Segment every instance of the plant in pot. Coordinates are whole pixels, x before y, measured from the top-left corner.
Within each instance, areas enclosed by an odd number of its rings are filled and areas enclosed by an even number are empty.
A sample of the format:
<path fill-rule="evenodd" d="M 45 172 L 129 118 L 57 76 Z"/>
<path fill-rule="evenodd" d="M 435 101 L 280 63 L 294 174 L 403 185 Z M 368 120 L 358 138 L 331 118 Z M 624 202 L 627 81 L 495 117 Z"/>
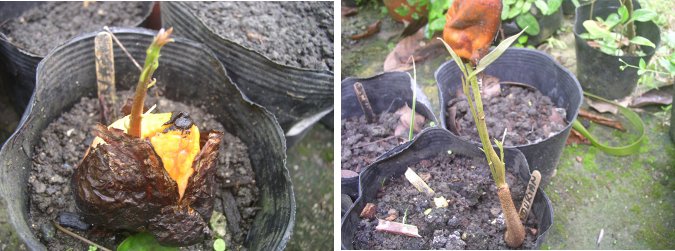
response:
<path fill-rule="evenodd" d="M 562 12 L 560 11 L 562 0 L 504 0 L 501 15 L 503 33 L 507 36 L 511 36 L 525 29 L 525 33 L 519 37 L 515 45 L 517 47 L 533 47 L 543 42 L 553 34 L 557 30 L 562 26 Z"/>
<path fill-rule="evenodd" d="M 0 6 L 0 45 L 0 53 L 8 60 L 6 65 L 12 84 L 8 89 L 12 94 L 14 102 L 18 109 L 23 110 L 29 101 L 35 84 L 35 72 L 38 62 L 49 53 L 48 52 L 69 39 L 79 34 L 96 30 L 103 26 L 110 26 L 145 27 L 149 21 L 153 2 L 91 2 L 87 3 L 77 2 L 3 2 Z"/>
<path fill-rule="evenodd" d="M 622 61 L 632 65 L 638 65 L 643 60 L 645 65 L 652 57 L 660 41 L 660 35 L 659 28 L 650 20 L 657 16 L 655 12 L 640 8 L 636 1 L 623 0 L 621 1 L 598 1 L 578 7 L 574 27 L 577 61 L 577 75 L 585 91 L 610 99 L 622 98 L 632 93 L 637 85 L 638 75 L 638 70 L 633 68 L 621 69 Z"/>
<path fill-rule="evenodd" d="M 134 119 L 122 119 L 111 127 L 94 126 L 99 117 L 99 99 L 89 97 L 96 93 L 97 84 L 94 45 L 95 34 L 89 33 L 75 38 L 51 52 L 38 66 L 36 90 L 25 116 L 17 131 L 0 150 L 0 165 L 2 172 L 2 204 L 7 210 L 0 216 L 8 220 L 1 226 L 16 235 L 16 239 L 32 250 L 83 248 L 87 246 L 53 228 L 64 227 L 104 246 L 120 248 L 133 241 L 121 243 L 127 237 L 136 236 L 130 240 L 144 239 L 134 234 L 139 230 L 149 231 L 159 241 L 166 244 L 181 245 L 198 242 L 189 248 L 210 249 L 224 242 L 231 248 L 282 250 L 289 238 L 294 219 L 295 205 L 289 175 L 284 165 L 285 149 L 281 131 L 272 114 L 246 99 L 230 81 L 216 56 L 203 45 L 179 38 L 163 47 L 159 68 L 150 55 L 146 58 L 158 82 L 146 97 L 145 107 L 156 104 L 153 111 L 143 111 L 138 102 L 129 107 L 136 116 L 142 110 L 141 135 L 149 136 L 142 141 L 115 128 L 131 128 Z M 114 48 L 114 67 L 120 97 L 136 95 L 125 90 L 137 86 L 146 87 L 133 63 L 119 46 Z M 154 31 L 113 27 L 112 31 L 131 56 L 142 58 L 148 51 L 146 46 L 153 41 Z M 223 139 L 220 144 L 215 144 L 218 133 L 205 137 L 209 129 L 221 130 Z M 143 71 L 143 80 L 151 75 Z M 88 134 L 93 131 L 99 139 Z M 218 146 L 218 154 L 213 153 Z"/>
<path fill-rule="evenodd" d="M 487 129 L 491 135 L 498 135 L 507 134 L 503 147 L 510 148 L 517 148 L 523 152 L 531 168 L 542 173 L 544 185 L 546 184 L 554 171 L 572 126 L 570 122 L 575 120 L 581 103 L 582 95 L 581 88 L 572 74 L 553 60 L 550 56 L 535 50 L 515 48 L 510 48 L 488 66 L 480 70 L 484 73 L 479 76 L 482 84 L 481 93 L 487 104 L 486 117 Z M 440 66 L 435 75 L 439 90 L 440 109 L 441 115 L 440 122 L 444 128 L 466 140 L 478 142 L 480 137 L 475 125 L 468 98 L 464 93 L 462 81 L 463 70 L 453 61 L 449 61 Z M 493 41 L 486 35 L 483 43 L 458 48 L 458 54 L 464 58 L 479 58 L 487 52 L 487 46 Z M 463 30 L 452 30 L 452 24 L 448 24 L 444 38 L 449 44 L 461 42 L 462 36 L 452 34 L 462 34 Z M 482 34 L 485 29 L 476 24 L 472 33 Z M 463 19 L 448 19 L 453 23 L 457 22 L 462 23 Z M 478 35 L 468 35 L 473 38 Z M 472 38 L 473 42 L 479 41 Z"/>
<path fill-rule="evenodd" d="M 367 78 L 359 78 L 349 77 L 342 81 L 342 123 L 342 156 L 342 193 L 356 199 L 358 192 L 358 174 L 383 154 L 408 139 L 411 132 L 411 121 L 415 121 L 412 126 L 414 135 L 432 123 L 436 124 L 436 119 L 430 108 L 428 100 L 419 89 L 410 74 L 403 72 L 387 72 Z M 410 119 L 412 115 L 416 115 L 414 119 Z"/>
<path fill-rule="evenodd" d="M 289 149 L 302 138 L 311 126 L 333 110 L 333 10 L 333 5 L 326 2 L 189 2 L 174 1 L 160 3 L 162 23 L 166 26 L 175 27 L 178 35 L 203 43 L 214 51 L 226 68 L 228 75 L 246 96 L 272 112 L 285 132 Z M 222 23 L 225 18 L 239 21 Z"/>

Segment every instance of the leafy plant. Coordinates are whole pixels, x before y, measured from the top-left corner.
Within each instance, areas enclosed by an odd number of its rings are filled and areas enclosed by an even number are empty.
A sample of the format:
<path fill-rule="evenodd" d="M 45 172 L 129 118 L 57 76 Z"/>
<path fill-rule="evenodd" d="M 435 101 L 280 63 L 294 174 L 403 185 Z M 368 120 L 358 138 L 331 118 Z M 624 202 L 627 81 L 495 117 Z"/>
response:
<path fill-rule="evenodd" d="M 178 248 L 161 246 L 154 237 L 150 234 L 146 232 L 142 232 L 137 234 L 129 236 L 117 247 L 116 251 L 175 251 L 179 250 Z"/>
<path fill-rule="evenodd" d="M 502 21 L 510 20 L 514 20 L 520 29 L 525 30 L 526 35 L 520 36 L 526 38 L 519 38 L 518 42 L 523 48 L 527 41 L 527 36 L 537 36 L 541 31 L 538 21 L 535 15 L 539 13 L 546 16 L 556 13 L 562 4 L 562 0 L 502 0 L 503 6 L 501 16 Z"/>
<path fill-rule="evenodd" d="M 643 85 L 649 89 L 656 89 L 665 83 L 672 82 L 672 79 L 675 78 L 675 32 L 671 31 L 664 36 L 663 46 L 660 47 L 655 54 L 655 58 L 648 65 L 644 59 L 639 60 L 638 65 L 632 65 L 621 59 L 619 59 L 623 64 L 619 69 L 624 70 L 627 68 L 634 68 L 638 70 L 637 73 L 640 77 L 638 83 Z M 670 78 L 665 81 L 657 81 L 657 77 Z"/>
<path fill-rule="evenodd" d="M 634 22 L 645 22 L 650 21 L 656 16 L 656 12 L 645 9 L 632 10 L 632 5 L 631 1 L 622 1 L 622 5 L 618 9 L 616 13 L 612 13 L 605 19 L 598 17 L 594 20 L 587 20 L 582 23 L 587 32 L 580 34 L 581 39 L 589 40 L 589 45 L 598 49 L 607 54 L 617 56 L 622 56 L 626 53 L 642 56 L 644 53 L 638 50 L 640 45 L 644 46 L 655 47 L 655 44 L 648 39 L 644 37 L 636 35 L 635 31 Z"/>
<path fill-rule="evenodd" d="M 519 247 L 524 240 L 525 235 L 523 225 L 515 208 L 505 176 L 505 168 L 503 144 L 504 138 L 500 141 L 494 138 L 494 141 L 500 151 L 499 156 L 492 146 L 488 134 L 478 80 L 478 74 L 484 70 L 502 54 L 525 30 L 504 40 L 491 52 L 486 55 L 476 64 L 466 63 L 457 55 L 451 46 L 444 42 L 445 46 L 462 73 L 462 88 L 469 104 L 470 111 L 474 120 L 482 145 L 482 149 L 486 157 L 493 178 L 497 187 L 497 192 L 506 221 L 506 227 L 505 242 L 510 247 Z"/>
<path fill-rule="evenodd" d="M 224 240 L 220 238 L 219 238 L 215 240 L 213 244 L 214 251 L 225 251 L 226 249 L 226 244 Z"/>
<path fill-rule="evenodd" d="M 446 23 L 445 13 L 450 6 L 453 2 L 453 0 L 427 0 L 430 1 L 430 6 L 428 9 L 428 24 L 425 30 L 425 37 L 430 38 L 436 33 L 443 30 Z"/>
<path fill-rule="evenodd" d="M 394 12 L 402 16 L 407 16 L 412 12 L 411 16 L 413 20 L 417 20 L 421 18 L 420 14 L 418 13 L 422 13 L 424 8 L 429 5 L 429 3 L 433 0 L 406 0 L 407 6 L 406 4 L 402 4 L 395 9 Z M 413 8 L 415 9 L 410 9 Z"/>

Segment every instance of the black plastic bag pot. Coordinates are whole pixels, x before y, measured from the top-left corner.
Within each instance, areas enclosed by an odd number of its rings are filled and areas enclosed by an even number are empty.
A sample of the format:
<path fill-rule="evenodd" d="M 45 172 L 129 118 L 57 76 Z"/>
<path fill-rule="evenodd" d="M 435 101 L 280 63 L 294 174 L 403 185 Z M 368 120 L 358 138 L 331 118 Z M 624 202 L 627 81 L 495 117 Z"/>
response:
<path fill-rule="evenodd" d="M 571 122 L 576 119 L 582 100 L 582 89 L 573 74 L 545 53 L 536 50 L 526 49 L 510 48 L 488 67 L 483 73 L 494 76 L 503 81 L 517 82 L 532 86 L 539 90 L 542 94 L 549 97 L 555 106 L 565 109 L 567 124 L 563 130 L 548 138 L 536 143 L 504 147 L 508 149 L 517 148 L 524 154 L 531 169 L 540 171 L 542 175 L 542 185 L 546 185 L 556 167 L 572 126 Z M 443 127 L 447 129 L 447 116 L 446 106 L 448 101 L 454 98 L 458 90 L 461 92 L 462 85 L 460 77 L 461 73 L 454 61 L 447 61 L 436 71 L 435 75 L 439 90 L 441 109 L 440 121 Z M 477 138 L 475 142 L 479 146 Z"/>
<path fill-rule="evenodd" d="M 561 8 L 554 13 L 549 15 L 544 15 L 540 12 L 535 15 L 540 28 L 539 34 L 535 36 L 529 36 L 527 44 L 535 46 L 542 43 L 547 39 L 553 35 L 562 25 L 563 16 Z M 513 20 L 509 20 L 503 21 L 502 26 L 505 36 L 506 37 L 518 34 L 522 30 L 516 23 L 515 18 Z M 539 11 L 538 7 L 536 11 Z"/>
<path fill-rule="evenodd" d="M 226 68 L 229 76 L 241 91 L 254 102 L 260 104 L 269 110 L 275 115 L 286 135 L 289 148 L 302 138 L 304 132 L 333 109 L 333 71 L 304 69 L 279 64 L 267 58 L 261 54 L 217 34 L 202 20 L 193 13 L 186 2 L 161 2 L 161 9 L 162 21 L 165 27 L 174 27 L 176 34 L 203 43 L 213 50 Z"/>
<path fill-rule="evenodd" d="M 574 27 L 576 55 L 577 59 L 577 77 L 584 90 L 593 94 L 609 99 L 615 99 L 622 98 L 632 93 L 637 85 L 638 76 L 635 68 L 627 68 L 622 71 L 620 68 L 623 64 L 618 60 L 621 59 L 631 65 L 638 65 L 641 58 L 648 62 L 654 54 L 655 49 L 647 46 L 640 46 L 646 55 L 642 57 L 630 55 L 625 55 L 620 57 L 606 54 L 588 45 L 587 41 L 581 38 L 580 34 L 585 33 L 586 29 L 583 26 L 583 22 L 590 19 L 591 11 L 591 3 L 577 7 Z M 660 32 L 658 26 L 651 22 L 635 22 L 635 26 L 637 35 L 642 36 L 648 39 L 658 47 L 660 40 Z M 593 7 L 593 19 L 600 17 L 604 19 L 612 13 L 616 13 L 620 6 L 618 1 L 602 0 L 604 1 L 596 1 Z M 633 0 L 635 9 L 639 9 L 639 4 Z"/>
<path fill-rule="evenodd" d="M 2 54 L 8 59 L 7 70 L 10 75 L 10 81 L 13 82 L 9 90 L 12 95 L 14 104 L 21 110 L 25 109 L 32 94 L 35 83 L 35 74 L 37 65 L 45 55 L 37 55 L 36 53 L 28 51 L 9 41 L 6 35 L 0 32 L 0 54 Z M 20 17 L 26 11 L 37 6 L 44 4 L 46 2 L 0 2 L 0 23 L 4 23 L 5 21 Z M 144 27 L 150 16 L 153 2 L 147 2 L 147 10 L 142 22 L 136 24 L 136 27 Z"/>
<path fill-rule="evenodd" d="M 289 239 L 295 218 L 295 202 L 289 174 L 285 166 L 285 147 L 281 129 L 270 112 L 246 99 L 231 82 L 222 65 L 211 51 L 203 45 L 184 39 L 176 38 L 176 42 L 167 44 L 163 49 L 159 67 L 154 76 L 165 89 L 165 96 L 171 99 L 203 107 L 230 133 L 240 138 L 248 147 L 248 152 L 260 193 L 259 198 L 260 207 L 244 245 L 251 250 L 282 250 Z M 96 81 L 94 57 L 94 38 L 97 33 L 88 33 L 77 37 L 52 51 L 38 66 L 37 73 L 36 89 L 16 133 L 11 137 L 0 151 L 0 188 L 2 197 L 1 206 L 7 210 L 0 213 L 3 223 L 2 228 L 12 230 L 15 242 L 22 242 L 31 250 L 47 250 L 33 234 L 28 225 L 28 177 L 32 163 L 31 155 L 35 145 L 40 142 L 40 133 L 54 120 L 80 100 L 82 96 L 93 96 L 96 92 Z M 143 60 L 147 46 L 153 39 L 154 31 L 135 28 L 121 28 L 112 30 L 135 58 Z M 119 91 L 135 85 L 139 72 L 118 46 L 114 46 L 116 77 Z"/>
<path fill-rule="evenodd" d="M 367 78 L 358 78 L 350 77 L 343 80 L 341 84 L 341 106 L 342 108 L 341 119 L 363 116 L 364 113 L 357 99 L 353 86 L 357 82 L 361 83 L 367 95 L 375 114 L 387 112 L 395 112 L 400 108 L 407 104 L 412 108 L 413 88 L 416 93 L 416 105 L 415 109 L 417 113 L 422 115 L 428 120 L 433 121 L 437 124 L 437 120 L 431 109 L 428 99 L 419 88 L 410 75 L 405 72 L 386 72 Z M 358 194 L 358 177 L 341 179 L 342 193 L 351 196 L 354 200 Z"/>
<path fill-rule="evenodd" d="M 6 60 L 0 54 L 0 147 L 4 144 L 5 140 L 11 135 L 19 121 L 19 119 L 23 111 L 17 108 L 12 101 L 12 96 L 9 91 L 10 83 L 7 72 L 5 70 Z"/>
<path fill-rule="evenodd" d="M 359 216 L 366 203 L 376 201 L 376 197 L 381 185 L 380 180 L 394 176 L 402 176 L 408 167 L 426 159 L 432 158 L 449 150 L 456 154 L 477 158 L 485 158 L 484 153 L 474 145 L 462 140 L 443 129 L 435 128 L 430 128 L 425 130 L 412 140 L 393 149 L 366 168 L 360 175 L 359 184 L 360 188 L 359 197 L 342 219 L 341 228 L 342 237 L 341 241 L 342 249 L 353 249 L 353 241 L 356 230 L 361 220 Z M 547 235 L 549 229 L 553 222 L 553 208 L 551 202 L 541 188 L 538 188 L 531 210 L 540 224 L 536 227 L 541 231 L 537 234 L 536 247 L 540 247 Z M 524 156 L 516 149 L 505 149 L 505 158 L 506 168 L 526 182 L 530 177 L 530 171 Z"/>

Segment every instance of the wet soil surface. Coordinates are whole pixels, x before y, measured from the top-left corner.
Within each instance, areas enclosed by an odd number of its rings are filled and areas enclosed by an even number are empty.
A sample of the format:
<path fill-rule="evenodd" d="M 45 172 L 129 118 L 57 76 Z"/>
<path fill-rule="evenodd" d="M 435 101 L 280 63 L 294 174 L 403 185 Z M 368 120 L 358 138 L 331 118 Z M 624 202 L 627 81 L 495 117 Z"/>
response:
<path fill-rule="evenodd" d="M 0 30 L 8 36 L 11 42 L 36 55 L 45 56 L 52 49 L 78 34 L 99 30 L 104 26 L 113 26 L 124 27 L 135 26 L 140 23 L 148 12 L 150 4 L 146 2 L 96 2 L 90 1 L 86 7 L 80 2 L 48 2 L 26 11 L 21 17 L 11 20 L 1 26 Z"/>
<path fill-rule="evenodd" d="M 368 123 L 365 116 L 355 117 L 341 120 L 342 132 L 341 142 L 342 146 L 341 159 L 341 168 L 345 170 L 350 170 L 359 173 L 364 168 L 373 162 L 377 157 L 398 145 L 406 140 L 407 134 L 400 136 L 395 136 L 395 130 L 399 123 L 400 115 L 393 113 L 383 113 L 378 116 L 378 121 L 375 123 Z"/>
<path fill-rule="evenodd" d="M 489 169 L 484 160 L 476 160 L 454 154 L 442 154 L 430 160 L 424 160 L 412 167 L 428 184 L 437 194 L 433 197 L 421 193 L 402 176 L 388 179 L 378 195 L 377 208 L 374 220 L 362 219 L 357 228 L 354 240 L 354 248 L 360 249 L 506 249 L 503 236 L 505 232 L 504 218 L 494 184 Z M 379 219 L 390 217 L 389 220 L 401 223 L 405 214 L 406 219 L 405 223 L 417 226 L 422 239 L 374 231 Z M 525 194 L 527 183 L 507 171 L 507 180 L 517 209 L 519 207 Z M 521 249 L 530 249 L 534 247 L 536 237 L 531 230 L 537 227 L 535 218 L 531 212 L 525 225 L 526 237 Z M 441 196 L 448 200 L 448 208 L 435 208 L 433 198 Z M 433 209 L 427 216 L 424 212 L 429 208 Z"/>
<path fill-rule="evenodd" d="M 505 145 L 510 146 L 537 143 L 563 130 L 566 126 L 564 109 L 555 107 L 550 98 L 544 95 L 536 89 L 502 84 L 500 95 L 483 100 L 483 106 L 486 117 L 486 123 L 490 137 L 501 139 L 504 134 L 504 130 L 507 129 L 507 134 L 505 138 Z M 448 101 L 447 108 L 448 114 L 452 114 L 453 104 L 456 109 L 455 121 L 459 126 L 459 134 L 461 138 L 478 142 L 479 137 L 466 99 L 462 94 L 462 98 Z M 452 121 L 448 119 L 445 124 L 450 125 Z"/>
<path fill-rule="evenodd" d="M 256 51 L 276 62 L 286 65 L 304 68 L 324 70 L 333 70 L 333 27 L 334 19 L 332 2 L 195 2 L 189 4 L 214 32 L 224 37 Z"/>
<path fill-rule="evenodd" d="M 88 246 L 56 230 L 50 222 L 57 219 L 64 212 L 77 213 L 76 207 L 70 184 L 70 180 L 75 168 L 93 140 L 92 129 L 99 121 L 99 102 L 96 98 L 83 97 L 80 102 L 52 123 L 42 132 L 40 142 L 35 148 L 29 181 L 29 219 L 32 230 L 51 250 L 66 250 L 71 247 L 77 250 L 86 250 Z M 216 182 L 219 186 L 215 194 L 214 215 L 224 215 L 228 222 L 211 223 L 212 233 L 225 232 L 223 238 L 226 242 L 228 249 L 240 250 L 257 210 L 258 189 L 255 185 L 253 170 L 247 152 L 247 147 L 237 137 L 225 132 L 219 152 Z M 156 112 L 187 111 L 200 131 L 217 130 L 223 131 L 223 126 L 215 120 L 213 115 L 206 113 L 204 109 L 169 100 L 162 97 L 156 98 L 149 94 L 146 100 L 146 107 L 157 104 Z M 94 227 L 86 231 L 75 231 L 87 238 L 109 248 L 118 244 L 131 233 L 122 232 L 113 233 Z M 212 250 L 213 239 L 207 238 L 203 243 L 183 248 L 183 250 Z M 130 91 L 118 92 L 123 100 L 132 95 Z"/>

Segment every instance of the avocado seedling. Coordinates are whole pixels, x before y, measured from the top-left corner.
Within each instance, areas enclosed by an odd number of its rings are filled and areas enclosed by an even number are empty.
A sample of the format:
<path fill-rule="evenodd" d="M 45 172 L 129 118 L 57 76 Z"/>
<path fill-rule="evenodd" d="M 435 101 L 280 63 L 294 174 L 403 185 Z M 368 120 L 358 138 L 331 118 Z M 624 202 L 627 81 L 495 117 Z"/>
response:
<path fill-rule="evenodd" d="M 198 127 L 192 123 L 189 114 L 181 112 L 167 113 L 143 113 L 146 90 L 157 82 L 152 76 L 159 66 L 160 49 L 171 41 L 172 28 L 159 30 L 146 52 L 146 58 L 136 86 L 131 113 L 107 126 L 99 124 L 94 130 L 96 137 L 73 174 L 71 184 L 77 206 L 85 221 L 96 226 L 111 230 L 146 231 L 157 239 L 159 244 L 171 246 L 185 246 L 201 242 L 209 231 L 208 222 L 213 211 L 214 175 L 219 147 L 223 134 L 215 131 L 206 133 L 206 137 L 202 136 Z"/>
<path fill-rule="evenodd" d="M 482 75 L 479 82 L 479 74 L 493 62 L 522 34 L 525 29 L 519 33 L 504 40 L 492 51 L 487 54 L 490 42 L 496 35 L 500 20 L 499 18 L 492 18 L 474 17 L 462 12 L 448 11 L 448 21 L 444 35 L 444 44 L 462 73 L 462 89 L 468 101 L 471 114 L 473 118 L 482 144 L 482 148 L 490 168 L 491 174 L 497 187 L 497 193 L 506 221 L 505 241 L 508 246 L 514 248 L 521 246 L 525 237 L 524 227 L 514 205 L 508 183 L 506 181 L 503 142 L 495 139 L 495 143 L 500 150 L 499 156 L 491 145 L 486 124 L 480 88 L 482 83 Z M 486 3 L 501 10 L 501 5 L 499 1 Z M 466 40 L 472 37 L 490 37 L 486 41 L 480 40 Z M 459 7 L 468 2 L 458 0 L 452 5 Z M 458 11 L 463 9 L 457 7 Z M 466 64 L 463 60 L 467 60 Z"/>

